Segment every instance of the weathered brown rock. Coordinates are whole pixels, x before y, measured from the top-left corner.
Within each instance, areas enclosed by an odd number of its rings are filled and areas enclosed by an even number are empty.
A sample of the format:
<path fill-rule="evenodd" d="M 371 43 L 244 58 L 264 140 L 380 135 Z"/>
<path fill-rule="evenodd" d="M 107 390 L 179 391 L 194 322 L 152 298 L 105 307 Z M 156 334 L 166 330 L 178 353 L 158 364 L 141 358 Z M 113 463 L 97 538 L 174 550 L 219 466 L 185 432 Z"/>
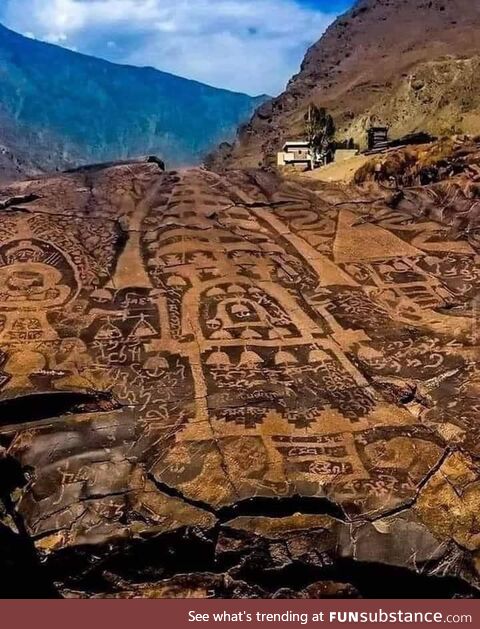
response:
<path fill-rule="evenodd" d="M 436 596 L 468 595 L 480 589 L 478 500 L 478 369 L 477 298 L 480 282 L 475 198 L 470 199 L 469 232 L 454 230 L 450 220 L 391 203 L 391 195 L 330 186 L 311 191 L 267 173 L 233 171 L 222 177 L 202 169 L 162 173 L 156 164 L 133 164 L 11 185 L 0 190 L 0 280 L 0 440 L 6 472 L 2 476 L 2 543 L 24 548 L 17 572 L 36 566 L 28 593 L 71 596 Z M 19 579 L 16 595 L 26 595 Z M 416 191 L 404 190 L 402 203 Z"/>

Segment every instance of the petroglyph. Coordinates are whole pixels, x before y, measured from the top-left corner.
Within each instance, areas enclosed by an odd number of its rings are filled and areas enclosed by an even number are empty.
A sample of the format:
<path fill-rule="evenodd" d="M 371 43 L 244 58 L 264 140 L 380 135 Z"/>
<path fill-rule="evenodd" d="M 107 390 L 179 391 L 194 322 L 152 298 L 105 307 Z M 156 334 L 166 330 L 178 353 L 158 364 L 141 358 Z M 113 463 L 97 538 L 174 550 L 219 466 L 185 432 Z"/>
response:
<path fill-rule="evenodd" d="M 346 529 L 352 527 L 372 543 L 372 556 L 381 556 L 373 523 L 393 539 L 415 533 L 415 566 L 399 547 L 385 563 L 412 571 L 443 572 L 478 586 L 479 522 L 469 515 L 478 494 L 478 335 L 479 253 L 475 240 L 449 242 L 445 226 L 426 218 L 414 219 L 382 202 L 344 207 L 345 191 L 311 192 L 267 174 L 232 172 L 221 177 L 200 169 L 162 173 L 152 164 L 135 164 L 13 185 L 3 190 L 1 197 L 32 199 L 21 211 L 13 207 L 0 216 L 0 400 L 57 392 L 109 394 L 110 405 L 33 419 L 18 417 L 0 424 L 0 436 L 8 454 L 27 474 L 13 497 L 14 508 L 50 574 L 65 595 L 130 595 L 134 582 L 151 583 L 174 577 L 166 558 L 160 560 L 155 575 L 145 567 L 154 556 L 140 548 L 194 530 L 208 547 L 229 547 L 240 529 L 246 540 L 253 528 L 266 539 L 289 519 L 285 513 L 266 521 L 260 512 L 268 500 L 294 501 L 300 514 L 312 500 L 328 523 L 320 526 L 307 517 L 300 530 L 325 554 L 287 560 L 333 566 L 340 555 L 361 562 L 365 546 L 356 547 Z M 463 490 L 469 506 L 463 522 L 440 525 L 432 511 L 438 487 L 446 506 L 454 492 L 455 508 L 462 511 Z M 138 553 L 138 575 L 130 574 L 120 556 Z M 242 517 L 219 537 L 223 513 Z M 257 586 L 237 585 L 234 591 L 253 596 Z M 259 507 L 254 515 L 241 511 L 251 498 Z M 349 594 L 329 581 L 325 591 Z M 198 590 L 198 574 L 183 592 Z M 224 581 L 205 575 L 225 593 Z M 200 574 L 210 570 L 207 562 L 191 571 Z M 300 534 L 290 521 L 288 539 Z M 251 578 L 239 570 L 238 581 Z M 243 555 L 240 541 L 234 553 Z"/>

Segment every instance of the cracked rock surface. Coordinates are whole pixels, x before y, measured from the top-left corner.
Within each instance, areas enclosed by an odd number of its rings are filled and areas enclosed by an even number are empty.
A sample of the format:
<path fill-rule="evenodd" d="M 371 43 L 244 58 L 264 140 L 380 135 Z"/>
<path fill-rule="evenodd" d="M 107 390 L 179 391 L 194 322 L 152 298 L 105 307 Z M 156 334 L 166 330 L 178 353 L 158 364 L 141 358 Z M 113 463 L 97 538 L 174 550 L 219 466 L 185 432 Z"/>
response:
<path fill-rule="evenodd" d="M 465 172 L 439 195 L 422 185 L 395 197 L 367 189 L 326 186 L 313 190 L 262 171 L 232 171 L 222 176 L 200 169 L 162 173 L 157 165 L 138 163 L 13 184 L 0 189 L 0 408 L 1 478 L 0 541 L 3 596 L 127 597 L 433 597 L 476 596 L 480 586 L 480 470 L 478 331 L 480 274 L 476 194 L 462 194 Z"/>

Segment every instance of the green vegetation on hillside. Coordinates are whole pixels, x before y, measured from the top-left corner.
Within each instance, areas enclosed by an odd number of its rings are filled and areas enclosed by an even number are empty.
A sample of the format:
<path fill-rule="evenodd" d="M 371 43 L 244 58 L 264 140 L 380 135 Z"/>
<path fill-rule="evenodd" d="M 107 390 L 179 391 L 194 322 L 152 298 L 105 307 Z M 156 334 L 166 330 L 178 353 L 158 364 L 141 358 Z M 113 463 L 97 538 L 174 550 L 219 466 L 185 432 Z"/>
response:
<path fill-rule="evenodd" d="M 237 126 L 248 118 L 262 99 L 214 88 L 152 69 L 118 65 L 23 37 L 0 25 L 0 115 L 12 126 L 28 130 L 45 153 L 55 151 L 58 162 L 73 160 L 95 161 L 127 158 L 139 154 L 157 153 L 171 165 L 193 164 L 218 143 L 233 136 Z"/>

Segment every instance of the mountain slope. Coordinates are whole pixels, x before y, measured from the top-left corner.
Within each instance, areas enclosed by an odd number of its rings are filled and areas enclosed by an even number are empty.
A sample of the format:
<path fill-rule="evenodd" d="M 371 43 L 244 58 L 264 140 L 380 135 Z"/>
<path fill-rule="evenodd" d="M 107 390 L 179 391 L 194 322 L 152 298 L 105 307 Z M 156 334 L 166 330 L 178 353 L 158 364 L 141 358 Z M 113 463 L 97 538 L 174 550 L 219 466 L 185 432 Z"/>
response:
<path fill-rule="evenodd" d="M 77 162 L 79 157 L 87 161 L 94 161 L 126 158 L 136 154 L 155 153 L 175 165 L 198 162 L 204 153 L 223 140 L 229 138 L 240 123 L 248 118 L 262 99 L 214 88 L 149 68 L 141 68 L 117 65 L 23 37 L 0 25 L 0 118 L 11 136 L 16 135 L 21 144 L 25 134 L 30 135 L 29 144 L 40 151 L 36 160 L 50 168 L 52 161 L 60 165 L 69 161 Z M 8 147 L 15 155 L 17 148 L 22 154 L 22 147 L 13 141 Z"/>
<path fill-rule="evenodd" d="M 72 152 L 69 159 L 64 153 L 61 141 L 45 132 L 41 134 L 30 129 L 26 126 L 14 121 L 0 109 L 0 181 L 18 179 L 66 168 L 71 165 L 81 160 L 81 155 Z"/>
<path fill-rule="evenodd" d="M 359 0 L 352 9 L 334 23 L 317 44 L 308 51 L 299 74 L 292 79 L 282 95 L 260 107 L 249 124 L 240 130 L 238 139 L 233 149 L 223 146 L 210 162 L 215 166 L 256 166 L 260 162 L 270 162 L 284 139 L 302 133 L 304 112 L 311 101 L 328 108 L 334 116 L 340 138 L 351 138 L 364 144 L 366 127 L 372 122 L 388 124 L 391 128 L 391 135 L 395 137 L 421 128 L 436 134 L 457 132 L 480 133 L 480 85 L 477 78 L 480 70 L 480 45 L 477 38 L 480 25 L 480 0 Z"/>

